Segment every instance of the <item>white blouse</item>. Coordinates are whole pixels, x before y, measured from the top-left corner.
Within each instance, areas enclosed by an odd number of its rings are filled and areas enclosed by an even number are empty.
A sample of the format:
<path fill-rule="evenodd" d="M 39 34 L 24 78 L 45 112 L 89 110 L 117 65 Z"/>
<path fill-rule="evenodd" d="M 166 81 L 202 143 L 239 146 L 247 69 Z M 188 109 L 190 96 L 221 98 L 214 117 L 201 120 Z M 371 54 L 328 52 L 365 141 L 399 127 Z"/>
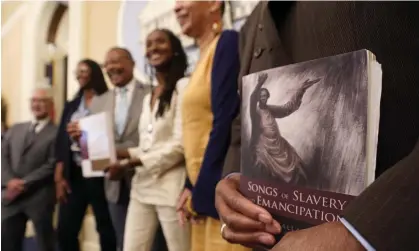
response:
<path fill-rule="evenodd" d="M 139 133 L 139 147 L 127 149 L 131 157 L 140 159 L 143 165 L 136 168 L 136 173 L 132 181 L 131 197 L 143 203 L 155 205 L 172 206 L 176 206 L 178 197 L 183 189 L 186 176 L 186 171 L 182 141 L 182 133 L 181 108 L 182 96 L 184 88 L 189 80 L 185 78 L 178 81 L 176 89 L 173 93 L 170 108 L 161 116 L 156 118 L 156 114 L 159 106 L 159 100 L 156 100 L 152 110 L 150 105 L 151 97 L 151 93 L 144 97 L 143 108 L 138 127 Z"/>

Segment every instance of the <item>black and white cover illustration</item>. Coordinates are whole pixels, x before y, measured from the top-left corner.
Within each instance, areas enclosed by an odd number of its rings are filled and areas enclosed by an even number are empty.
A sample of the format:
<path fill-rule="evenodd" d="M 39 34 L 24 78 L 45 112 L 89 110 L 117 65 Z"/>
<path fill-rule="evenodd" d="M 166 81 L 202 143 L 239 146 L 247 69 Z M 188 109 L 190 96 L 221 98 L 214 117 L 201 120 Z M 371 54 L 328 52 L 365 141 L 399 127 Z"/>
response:
<path fill-rule="evenodd" d="M 356 196 L 365 188 L 367 161 L 366 155 L 368 92 L 368 57 L 367 50 L 350 53 L 291 65 L 249 75 L 243 78 L 242 95 L 242 172 L 247 178 L 307 187 L 313 189 L 347 194 Z"/>

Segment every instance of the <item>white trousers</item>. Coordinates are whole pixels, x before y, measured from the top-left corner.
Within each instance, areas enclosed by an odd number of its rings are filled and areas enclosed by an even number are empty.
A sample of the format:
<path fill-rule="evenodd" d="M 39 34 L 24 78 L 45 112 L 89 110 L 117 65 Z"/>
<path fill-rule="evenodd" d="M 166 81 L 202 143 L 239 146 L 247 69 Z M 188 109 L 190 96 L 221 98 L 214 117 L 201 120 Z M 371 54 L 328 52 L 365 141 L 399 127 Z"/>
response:
<path fill-rule="evenodd" d="M 157 228 L 159 222 L 160 222 L 167 245 L 169 251 L 190 251 L 190 227 L 187 225 L 183 227 L 179 226 L 175 207 L 153 205 L 141 203 L 135 199 L 131 198 L 126 219 L 124 241 L 124 251 L 151 251 L 152 246 Z"/>

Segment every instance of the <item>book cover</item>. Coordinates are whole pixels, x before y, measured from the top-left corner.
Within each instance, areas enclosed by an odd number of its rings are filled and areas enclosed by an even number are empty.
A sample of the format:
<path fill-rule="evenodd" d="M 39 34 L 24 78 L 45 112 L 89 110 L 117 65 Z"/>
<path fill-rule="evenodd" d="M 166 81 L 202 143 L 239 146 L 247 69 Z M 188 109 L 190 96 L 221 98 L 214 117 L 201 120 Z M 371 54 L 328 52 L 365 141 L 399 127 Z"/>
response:
<path fill-rule="evenodd" d="M 379 110 L 381 91 L 381 67 L 376 61 L 372 53 L 366 50 L 354 52 L 277 68 L 249 75 L 243 78 L 242 95 L 242 168 L 241 190 L 243 194 L 272 213 L 282 225 L 284 231 L 292 231 L 331 221 L 337 221 L 343 210 L 353 198 L 361 193 L 374 179 L 377 140 L 378 136 Z"/>

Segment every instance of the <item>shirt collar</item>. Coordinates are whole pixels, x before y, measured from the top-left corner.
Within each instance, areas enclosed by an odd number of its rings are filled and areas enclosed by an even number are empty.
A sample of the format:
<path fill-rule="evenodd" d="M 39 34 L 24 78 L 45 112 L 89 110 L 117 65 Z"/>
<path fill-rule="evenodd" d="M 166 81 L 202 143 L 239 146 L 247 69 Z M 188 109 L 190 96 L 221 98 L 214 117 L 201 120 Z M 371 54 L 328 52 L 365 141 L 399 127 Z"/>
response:
<path fill-rule="evenodd" d="M 126 88 L 127 92 L 131 92 L 134 88 L 136 83 L 136 81 L 133 77 L 124 87 L 116 87 L 115 89 L 117 93 L 120 93 L 122 88 Z"/>
<path fill-rule="evenodd" d="M 37 125 L 36 127 L 40 129 L 41 129 L 47 125 L 50 121 L 50 119 L 48 116 L 47 118 L 39 120 L 38 120 L 34 118 L 32 119 L 31 124 L 32 126 Z"/>

